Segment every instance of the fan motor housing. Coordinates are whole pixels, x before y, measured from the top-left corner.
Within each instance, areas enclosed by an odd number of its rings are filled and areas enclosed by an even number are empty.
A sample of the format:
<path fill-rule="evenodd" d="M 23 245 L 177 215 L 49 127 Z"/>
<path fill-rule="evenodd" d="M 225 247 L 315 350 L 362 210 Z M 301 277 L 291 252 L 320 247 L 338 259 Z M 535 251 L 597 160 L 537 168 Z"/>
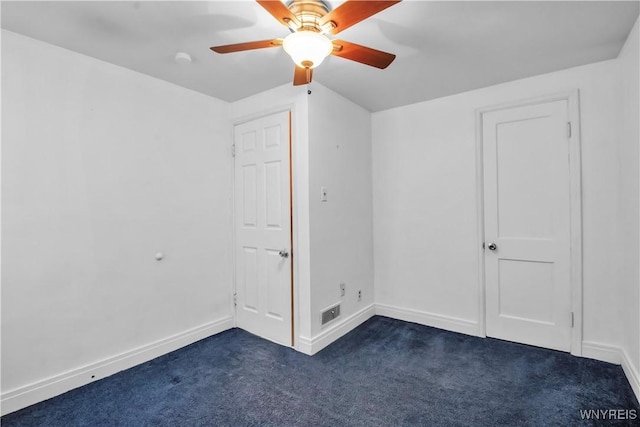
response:
<path fill-rule="evenodd" d="M 326 1 L 320 0 L 291 0 L 286 3 L 289 10 L 300 20 L 301 24 L 300 29 L 322 32 L 318 21 L 332 9 Z"/>
<path fill-rule="evenodd" d="M 291 0 L 286 3 L 287 8 L 295 15 L 304 14 L 313 14 L 319 17 L 323 16 L 331 10 L 329 3 L 323 0 Z"/>

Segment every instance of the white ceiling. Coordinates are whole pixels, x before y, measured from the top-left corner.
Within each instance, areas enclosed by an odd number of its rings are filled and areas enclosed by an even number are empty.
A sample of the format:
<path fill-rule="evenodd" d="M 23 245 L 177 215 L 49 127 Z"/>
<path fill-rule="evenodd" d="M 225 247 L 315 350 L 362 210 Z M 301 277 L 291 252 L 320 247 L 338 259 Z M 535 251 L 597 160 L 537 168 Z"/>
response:
<path fill-rule="evenodd" d="M 544 73 L 616 57 L 639 14 L 639 1 L 497 1 L 411 1 L 406 0 L 341 33 L 338 38 L 397 54 L 396 60 L 384 71 L 336 57 L 329 57 L 315 70 L 314 79 L 371 111 L 377 111 Z M 254 1 L 78 1 L 62 2 L 1 1 L 2 28 L 123 66 L 228 101 L 233 101 L 292 81 L 293 63 L 281 48 L 258 50 L 222 55 L 211 52 L 209 46 L 282 37 L 289 32 Z M 178 64 L 173 59 L 177 51 L 189 52 L 194 61 L 190 64 Z M 334 8 L 343 1 L 329 1 Z"/>

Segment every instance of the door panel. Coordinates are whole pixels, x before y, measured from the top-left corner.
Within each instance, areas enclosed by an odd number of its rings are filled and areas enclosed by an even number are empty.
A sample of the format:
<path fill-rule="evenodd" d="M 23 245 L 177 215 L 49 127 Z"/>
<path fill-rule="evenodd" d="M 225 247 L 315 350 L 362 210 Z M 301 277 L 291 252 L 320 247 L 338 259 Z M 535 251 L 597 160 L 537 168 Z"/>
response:
<path fill-rule="evenodd" d="M 561 100 L 483 113 L 484 206 L 485 230 L 486 319 L 488 336 L 566 351 L 570 351 L 571 341 L 570 229 L 570 201 L 569 140 L 567 135 L 568 107 L 566 100 Z M 495 250 L 488 249 L 491 242 L 497 246 Z"/>
<path fill-rule="evenodd" d="M 244 297 L 240 305 L 246 310 L 249 310 L 254 312 L 258 312 L 258 265 L 257 248 L 247 247 L 243 247 L 243 257 L 241 261 L 243 265 L 242 275 L 238 277 L 239 281 L 242 285 L 243 293 L 242 293 Z"/>
<path fill-rule="evenodd" d="M 282 210 L 283 204 L 281 189 L 281 177 L 282 173 L 280 161 L 276 162 L 265 163 L 266 211 L 266 227 L 270 229 L 277 230 L 282 229 L 282 223 L 281 223 L 283 214 Z"/>
<path fill-rule="evenodd" d="M 257 183 L 256 164 L 242 165 L 242 177 L 240 183 L 242 190 L 242 195 L 243 201 L 242 206 L 243 226 L 255 228 L 257 223 Z"/>
<path fill-rule="evenodd" d="M 553 324 L 553 286 L 554 278 L 552 262 L 544 262 L 521 260 L 499 259 L 499 275 L 498 280 L 499 288 L 499 316 L 509 318 L 518 319 L 541 323 Z"/>
<path fill-rule="evenodd" d="M 236 147 L 235 168 L 235 198 L 236 291 L 237 295 L 236 318 L 238 327 L 270 340 L 286 345 L 291 345 L 292 313 L 291 241 L 289 112 L 282 112 L 235 126 L 234 139 Z M 281 255 L 281 251 L 286 252 L 286 257 Z"/>
<path fill-rule="evenodd" d="M 282 259 L 277 250 L 268 250 L 266 253 L 267 270 L 266 283 L 267 290 L 266 315 L 275 319 L 282 320 L 284 316 L 283 303 L 285 302 L 286 292 L 285 286 L 288 285 L 281 280 L 281 273 Z M 286 301 L 288 305 L 290 301 Z"/>
<path fill-rule="evenodd" d="M 518 120 L 496 124 L 496 139 L 498 199 L 498 213 L 500 217 L 497 224 L 499 228 L 498 232 L 500 237 L 517 237 L 538 238 L 551 237 L 552 213 L 555 209 L 554 192 L 548 191 L 550 185 L 555 185 L 556 176 L 548 170 L 530 166 L 535 165 L 552 166 L 556 152 L 553 139 L 540 136 L 553 134 L 553 121 L 546 117 L 539 117 L 528 120 Z M 564 132 L 564 127 L 561 122 L 560 132 Z"/>

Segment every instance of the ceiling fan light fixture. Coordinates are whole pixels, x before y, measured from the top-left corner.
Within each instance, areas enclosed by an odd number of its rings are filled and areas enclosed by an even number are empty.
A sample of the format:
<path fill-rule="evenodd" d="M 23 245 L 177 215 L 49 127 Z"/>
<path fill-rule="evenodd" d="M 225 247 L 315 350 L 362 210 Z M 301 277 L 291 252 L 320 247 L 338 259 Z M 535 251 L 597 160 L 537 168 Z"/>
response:
<path fill-rule="evenodd" d="M 303 68 L 315 68 L 330 54 L 333 48 L 331 40 L 322 34 L 312 31 L 297 31 L 284 38 L 283 45 L 284 50 L 289 54 L 296 65 Z"/>

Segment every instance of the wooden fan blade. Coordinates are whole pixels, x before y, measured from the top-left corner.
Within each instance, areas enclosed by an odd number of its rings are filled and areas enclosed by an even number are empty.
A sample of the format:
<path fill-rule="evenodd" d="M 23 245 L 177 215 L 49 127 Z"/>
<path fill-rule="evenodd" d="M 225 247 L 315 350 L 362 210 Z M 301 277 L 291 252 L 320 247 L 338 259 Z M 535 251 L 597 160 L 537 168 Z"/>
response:
<path fill-rule="evenodd" d="M 380 1 L 375 1 L 347 0 L 341 5 L 331 11 L 320 19 L 320 27 L 326 28 L 325 25 L 333 22 L 334 28 L 328 30 L 329 33 L 336 34 L 393 5 L 400 2 L 402 0 Z"/>
<path fill-rule="evenodd" d="M 300 27 L 300 23 L 293 13 L 288 9 L 286 5 L 279 0 L 256 0 L 259 4 L 281 23 L 287 27 L 292 22 L 296 27 Z"/>
<path fill-rule="evenodd" d="M 302 85 L 312 82 L 313 69 L 309 68 L 304 68 L 296 66 L 294 73 L 293 86 Z"/>
<path fill-rule="evenodd" d="M 391 63 L 395 59 L 396 55 L 341 40 L 333 40 L 334 50 L 333 48 L 332 55 L 333 55 L 382 69 L 388 67 Z"/>
<path fill-rule="evenodd" d="M 283 39 L 273 39 L 271 40 L 266 40 L 233 44 L 211 47 L 210 49 L 213 51 L 221 54 L 241 51 L 275 47 L 282 45 Z"/>

